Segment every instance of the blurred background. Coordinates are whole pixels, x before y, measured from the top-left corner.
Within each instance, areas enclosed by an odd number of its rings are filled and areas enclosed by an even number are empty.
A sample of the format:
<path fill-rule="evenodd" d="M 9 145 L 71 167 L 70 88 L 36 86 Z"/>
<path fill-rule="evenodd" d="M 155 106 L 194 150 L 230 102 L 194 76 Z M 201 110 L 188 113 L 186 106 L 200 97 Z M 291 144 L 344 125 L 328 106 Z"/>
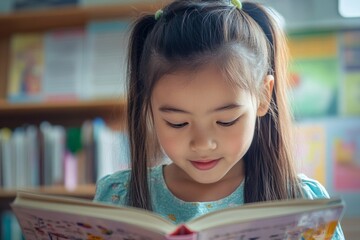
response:
<path fill-rule="evenodd" d="M 35 188 L 48 193 L 92 199 L 95 190 L 94 183 L 104 175 L 128 167 L 128 143 L 124 129 L 125 59 L 130 22 L 143 11 L 153 13 L 168 1 L 142 0 L 131 1 L 113 0 L 0 0 L 0 197 L 1 239 L 22 239 L 16 220 L 10 210 L 9 203 L 16 197 L 16 188 Z M 341 196 L 347 204 L 342 226 L 347 239 L 358 239 L 360 235 L 360 36 L 360 0 L 258 0 L 273 10 L 286 32 L 291 56 L 290 69 L 291 96 L 289 100 L 294 116 L 296 164 L 299 171 L 321 182 L 332 196 Z"/>

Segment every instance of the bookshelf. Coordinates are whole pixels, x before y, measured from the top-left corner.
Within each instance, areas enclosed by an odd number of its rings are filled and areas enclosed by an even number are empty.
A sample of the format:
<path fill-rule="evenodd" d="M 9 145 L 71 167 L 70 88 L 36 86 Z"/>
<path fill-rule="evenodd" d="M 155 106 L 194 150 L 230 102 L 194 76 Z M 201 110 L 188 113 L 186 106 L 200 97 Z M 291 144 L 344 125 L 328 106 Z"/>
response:
<path fill-rule="evenodd" d="M 112 98 L 97 100 L 75 100 L 52 102 L 11 103 L 7 101 L 7 90 L 9 70 L 10 48 L 11 36 L 16 33 L 38 32 L 75 27 L 84 27 L 88 22 L 93 20 L 132 19 L 144 12 L 153 12 L 162 7 L 161 1 L 149 1 L 145 3 L 138 2 L 134 3 L 125 3 L 113 5 L 83 6 L 59 7 L 50 9 L 32 10 L 2 14 L 0 14 L 0 129 L 4 127 L 11 128 L 15 128 L 24 124 L 39 124 L 45 119 L 53 124 L 59 124 L 65 126 L 79 126 L 85 120 L 100 116 L 105 120 L 106 124 L 112 128 L 117 129 L 123 128 L 125 104 L 125 99 Z M 67 190 L 62 186 L 41 186 L 33 190 L 51 194 L 64 195 L 91 199 L 95 193 L 95 186 L 91 184 L 89 185 L 82 185 L 71 191 Z M 9 208 L 9 203 L 16 197 L 16 189 L 5 190 L 0 188 L 0 213 Z"/>
<path fill-rule="evenodd" d="M 65 113 L 72 114 L 76 114 L 75 118 L 84 119 L 84 117 L 94 115 L 99 113 L 103 116 L 109 114 L 118 108 L 122 109 L 124 101 L 116 99 L 110 99 L 97 101 L 52 103 L 11 104 L 6 101 L 6 94 L 9 63 L 9 54 L 10 38 L 12 34 L 20 32 L 39 32 L 70 27 L 76 27 L 83 26 L 91 20 L 99 20 L 119 18 L 130 19 L 144 12 L 153 12 L 162 6 L 160 2 L 156 1 L 151 3 L 139 3 L 82 7 L 78 6 L 32 11 L 25 11 L 0 15 L 0 118 L 7 116 L 7 120 L 1 121 L 0 126 L 6 123 L 12 126 L 25 121 L 19 121 L 30 112 L 41 119 L 43 116 L 55 114 L 60 115 Z M 119 115 L 122 115 L 122 110 L 119 110 Z M 85 111 L 89 113 L 86 115 L 82 115 Z"/>
<path fill-rule="evenodd" d="M 91 119 L 95 117 L 100 116 L 107 120 L 108 125 L 115 129 L 121 129 L 122 127 L 121 120 L 124 115 L 125 103 L 125 99 L 104 99 L 100 100 L 78 101 L 47 102 L 35 103 L 20 103 L 14 104 L 6 102 L 6 100 L 2 99 L 0 101 L 0 128 L 4 126 L 12 128 L 25 124 L 38 124 L 45 118 L 53 124 L 60 124 L 66 126 L 79 125 L 86 119 Z"/>
<path fill-rule="evenodd" d="M 121 4 L 101 6 L 102 5 L 94 6 L 88 6 L 62 7 L 51 9 L 32 11 L 26 11 L 0 15 L 0 35 L 5 36 L 15 32 L 39 31 L 57 28 L 79 26 L 86 24 L 89 20 L 100 19 L 125 18 L 129 19 L 135 17 L 144 12 L 154 12 L 164 5 L 159 1 L 149 2 L 147 3 L 141 3 Z"/>

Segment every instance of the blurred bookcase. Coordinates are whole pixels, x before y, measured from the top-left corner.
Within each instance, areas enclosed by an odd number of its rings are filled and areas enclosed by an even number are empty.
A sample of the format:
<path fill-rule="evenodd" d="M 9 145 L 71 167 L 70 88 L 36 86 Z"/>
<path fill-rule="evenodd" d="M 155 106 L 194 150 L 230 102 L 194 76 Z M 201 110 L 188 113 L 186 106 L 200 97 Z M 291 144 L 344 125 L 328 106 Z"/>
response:
<path fill-rule="evenodd" d="M 66 127 L 81 126 L 86 120 L 100 118 L 104 120 L 106 126 L 110 129 L 120 130 L 124 127 L 125 101 L 123 97 L 117 97 L 62 100 L 56 101 L 23 101 L 15 102 L 9 101 L 8 96 L 11 47 L 12 37 L 19 33 L 23 34 L 42 33 L 71 28 L 86 28 L 87 24 L 94 21 L 131 20 L 144 12 L 154 12 L 164 4 L 159 1 L 146 1 L 124 2 L 119 4 L 94 5 L 82 6 L 78 5 L 53 8 L 2 13 L 0 15 L 0 129 L 8 128 L 12 130 L 20 126 L 27 125 L 33 125 L 38 126 L 44 121 L 49 122 L 54 125 L 60 125 Z M 71 196 L 92 199 L 95 193 L 95 187 L 94 183 L 74 186 L 70 189 L 60 185 L 50 185 L 24 188 L 54 194 Z M 15 197 L 17 189 L 5 189 L 0 186 L 0 214 L 10 209 L 9 204 Z"/>
<path fill-rule="evenodd" d="M 292 30 L 290 34 L 290 52 L 296 64 L 292 64 L 292 83 L 295 90 L 295 98 L 293 104 L 297 127 L 302 134 L 299 143 L 301 153 L 298 160 L 303 162 L 305 168 L 300 169 L 324 184 L 331 194 L 339 194 L 344 195 L 348 204 L 348 212 L 354 213 L 344 219 L 343 227 L 356 236 L 360 217 L 356 215 L 359 211 L 358 204 L 360 196 L 357 177 L 352 183 L 341 181 L 343 173 L 349 170 L 340 166 L 356 166 L 351 168 L 357 175 L 360 162 L 359 145 L 352 144 L 360 139 L 355 130 L 349 130 L 354 133 L 352 137 L 340 132 L 329 131 L 343 127 L 358 124 L 360 113 L 360 91 L 359 86 L 360 79 L 358 71 L 359 66 L 351 63 L 360 63 L 360 56 L 357 50 L 350 53 L 351 49 L 359 49 L 360 44 L 359 40 L 358 29 L 349 29 L 348 31 L 327 29 L 327 31 L 298 31 Z M 11 37 L 16 33 L 42 33 L 52 30 L 71 28 L 83 28 L 91 21 L 97 21 L 117 19 L 129 20 L 143 12 L 154 12 L 163 6 L 165 1 L 147 1 L 117 4 L 60 7 L 49 9 L 20 11 L 0 14 L 0 129 L 4 127 L 13 129 L 24 124 L 33 124 L 38 125 L 45 120 L 57 125 L 68 126 L 80 126 L 85 120 L 100 117 L 104 119 L 107 125 L 114 129 L 121 129 L 123 124 L 125 101 L 120 98 L 96 99 L 63 101 L 9 102 L 7 96 L 9 80 Z M 94 184 L 76 186 L 70 190 L 61 185 L 51 186 L 38 186 L 37 190 L 53 194 L 74 196 L 92 199 L 95 192 Z M 16 189 L 0 189 L 0 212 L 9 209 L 9 203 L 15 198 Z M 339 148 L 348 150 L 339 154 L 344 158 L 334 159 L 334 144 L 344 144 Z M 340 141 L 331 141 L 329 133 Z M 350 175 L 343 175 L 344 178 L 350 179 Z M 334 165 L 340 159 L 342 164 Z M 355 207 L 355 211 L 350 211 Z"/>
<path fill-rule="evenodd" d="M 324 185 L 331 196 L 341 196 L 347 204 L 345 215 L 342 224 L 346 239 L 356 239 L 360 232 L 355 226 L 360 224 L 360 209 L 358 205 L 360 198 L 360 63 L 360 28 L 341 29 L 329 27 L 325 29 L 303 29 L 289 33 L 289 45 L 291 56 L 290 72 L 292 89 L 291 94 L 291 104 L 295 118 L 296 162 L 299 171 L 317 180 Z"/>

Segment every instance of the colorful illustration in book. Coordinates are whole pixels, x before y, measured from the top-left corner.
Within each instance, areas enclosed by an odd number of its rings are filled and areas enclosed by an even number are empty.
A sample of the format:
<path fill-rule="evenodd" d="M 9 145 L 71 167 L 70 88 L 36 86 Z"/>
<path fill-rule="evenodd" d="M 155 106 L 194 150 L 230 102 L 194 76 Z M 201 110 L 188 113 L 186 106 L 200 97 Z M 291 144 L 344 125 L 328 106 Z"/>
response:
<path fill-rule="evenodd" d="M 360 191 L 360 121 L 357 119 L 353 119 L 352 121 L 340 120 L 333 124 L 329 125 L 328 129 L 329 145 L 330 156 L 332 161 L 334 172 L 333 176 L 334 186 L 335 190 L 340 191 Z"/>
<path fill-rule="evenodd" d="M 15 35 L 11 41 L 11 53 L 9 82 L 8 93 L 9 100 L 25 100 L 40 98 L 43 73 L 44 68 L 43 43 L 43 37 L 39 34 L 26 34 L 22 35 Z"/>
<path fill-rule="evenodd" d="M 113 225 L 108 225 L 106 220 L 99 219 L 98 223 L 102 222 L 104 224 L 100 224 L 85 222 L 81 222 L 74 220 L 65 216 L 61 221 L 53 221 L 51 214 L 46 217 L 40 217 L 30 213 L 25 213 L 22 217 L 20 221 L 25 227 L 23 230 L 25 236 L 35 236 L 29 239 L 56 239 L 60 240 L 69 239 L 104 240 L 115 239 L 142 240 L 150 240 L 155 238 L 145 236 L 146 234 L 138 232 L 127 226 L 121 227 L 121 224 Z"/>
<path fill-rule="evenodd" d="M 304 174 L 311 178 L 318 180 L 321 184 L 326 185 L 326 174 L 325 170 L 326 158 L 326 137 L 324 125 L 315 123 L 303 124 L 300 123 L 296 125 L 295 140 L 296 144 L 295 145 L 296 154 L 295 155 L 295 161 L 297 164 L 299 172 Z"/>
<path fill-rule="evenodd" d="M 342 209 L 328 209 L 302 213 L 297 213 L 275 218 L 254 219 L 249 221 L 234 223 L 226 225 L 221 225 L 204 231 L 196 232 L 190 231 L 185 235 L 167 235 L 166 239 L 204 239 L 208 240 L 249 239 L 301 239 L 302 235 L 305 240 L 322 239 L 328 239 L 333 233 L 337 224 L 337 220 Z M 106 240 L 114 239 L 137 240 L 156 240 L 165 238 L 165 234 L 160 234 L 148 230 L 144 227 L 137 227 L 132 225 L 98 217 L 92 217 L 66 213 L 37 210 L 20 209 L 17 213 L 19 222 L 21 224 L 24 235 L 30 240 L 41 239 L 54 239 L 63 240 L 67 239 Z M 54 221 L 55 218 L 59 220 Z"/>
<path fill-rule="evenodd" d="M 255 220 L 252 222 L 229 226 L 230 227 L 225 226 L 221 227 L 221 231 L 216 228 L 214 231 L 202 236 L 204 239 L 213 240 L 226 240 L 230 239 L 253 240 L 259 240 L 298 239 L 310 240 L 321 239 L 330 240 L 334 232 L 337 225 L 337 220 L 331 220 L 332 211 L 328 211 L 326 212 L 316 212 L 305 214 L 299 218 L 293 216 L 289 216 L 278 219 L 269 219 Z"/>
<path fill-rule="evenodd" d="M 292 36 L 289 43 L 292 60 L 291 65 L 292 93 L 293 97 L 291 102 L 294 112 L 295 118 L 298 118 L 332 116 L 336 115 L 338 111 L 338 105 L 339 65 L 337 53 L 337 40 L 335 35 L 309 35 Z"/>
<path fill-rule="evenodd" d="M 316 228 L 307 230 L 302 236 L 304 240 L 317 240 L 315 239 L 331 240 L 332 238 L 333 232 L 334 232 L 337 225 L 337 221 L 330 221 L 332 222 L 322 224 Z"/>

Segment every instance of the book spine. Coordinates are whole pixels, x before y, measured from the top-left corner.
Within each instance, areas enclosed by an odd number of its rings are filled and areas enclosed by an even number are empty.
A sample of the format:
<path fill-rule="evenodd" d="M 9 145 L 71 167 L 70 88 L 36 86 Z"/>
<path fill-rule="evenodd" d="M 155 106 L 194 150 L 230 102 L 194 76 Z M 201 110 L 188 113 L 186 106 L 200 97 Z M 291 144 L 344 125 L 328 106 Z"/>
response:
<path fill-rule="evenodd" d="M 174 232 L 166 236 L 166 239 L 169 240 L 197 240 L 197 233 L 191 230 L 186 226 L 184 225 L 180 225 Z"/>

